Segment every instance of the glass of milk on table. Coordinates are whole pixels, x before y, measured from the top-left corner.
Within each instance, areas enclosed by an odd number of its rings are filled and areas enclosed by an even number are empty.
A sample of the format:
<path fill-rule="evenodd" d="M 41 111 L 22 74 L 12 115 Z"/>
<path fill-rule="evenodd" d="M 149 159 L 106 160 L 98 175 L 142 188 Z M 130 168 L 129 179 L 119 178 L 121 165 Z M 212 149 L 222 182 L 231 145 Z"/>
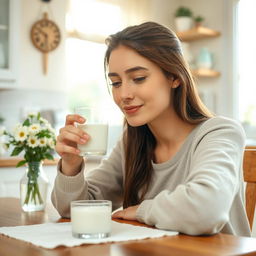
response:
<path fill-rule="evenodd" d="M 81 200 L 77 201 L 71 201 L 71 215 L 72 235 L 77 238 L 92 239 L 109 237 L 111 233 L 111 222 L 112 202 L 107 200 Z"/>
<path fill-rule="evenodd" d="M 82 106 L 80 107 L 76 107 L 75 109 L 75 113 L 78 114 L 86 119 L 85 123 L 84 124 L 76 123 L 77 127 L 83 130 L 88 134 L 90 135 L 90 138 L 86 144 L 78 144 L 78 149 L 80 150 L 80 154 L 81 156 L 92 155 L 105 155 L 107 151 L 108 133 L 108 123 L 106 117 L 101 113 L 103 112 L 98 111 L 97 108 L 91 108 L 86 106 Z"/>

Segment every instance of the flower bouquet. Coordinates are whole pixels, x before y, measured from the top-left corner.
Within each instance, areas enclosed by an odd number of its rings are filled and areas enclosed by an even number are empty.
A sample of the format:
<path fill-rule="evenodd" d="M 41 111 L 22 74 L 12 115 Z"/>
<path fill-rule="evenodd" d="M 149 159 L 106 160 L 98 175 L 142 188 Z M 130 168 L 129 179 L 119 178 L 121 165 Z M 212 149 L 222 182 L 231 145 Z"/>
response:
<path fill-rule="evenodd" d="M 41 117 L 40 113 L 37 114 L 29 114 L 23 124 L 17 124 L 12 134 L 6 131 L 5 130 L 5 135 L 7 135 L 8 139 L 7 147 L 14 146 L 12 150 L 11 156 L 16 156 L 23 152 L 24 154 L 24 159 L 19 162 L 15 167 L 20 167 L 27 163 L 28 168 L 25 175 L 21 181 L 21 203 L 24 211 L 35 211 L 44 209 L 48 182 L 42 171 L 42 161 L 45 159 L 53 160 L 53 151 L 56 141 L 55 131 L 47 120 Z"/>

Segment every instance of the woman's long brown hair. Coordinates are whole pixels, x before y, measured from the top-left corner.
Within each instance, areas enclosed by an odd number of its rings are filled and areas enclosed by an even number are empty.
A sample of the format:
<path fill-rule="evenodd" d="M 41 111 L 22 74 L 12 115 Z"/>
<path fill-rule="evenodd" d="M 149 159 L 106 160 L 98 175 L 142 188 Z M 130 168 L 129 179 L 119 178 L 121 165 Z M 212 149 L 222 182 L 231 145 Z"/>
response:
<path fill-rule="evenodd" d="M 121 31 L 115 34 L 110 36 L 106 39 L 107 49 L 104 62 L 105 70 L 107 70 L 111 53 L 114 49 L 120 45 L 126 46 L 134 50 L 142 56 L 153 62 L 161 68 L 166 77 L 173 77 L 179 80 L 180 84 L 177 88 L 173 89 L 173 105 L 176 112 L 181 119 L 191 124 L 197 124 L 207 119 L 213 115 L 210 112 L 205 106 L 200 99 L 192 76 L 188 66 L 183 56 L 179 40 L 175 34 L 169 29 L 155 22 L 146 22 L 140 25 L 128 27 Z M 156 145 L 156 141 L 147 124 L 137 127 L 131 127 L 125 119 L 123 140 L 125 151 L 124 199 L 123 204 L 124 208 L 141 203 L 149 187 L 152 177 L 153 170 L 152 163 L 152 159 L 154 159 L 154 152 Z"/>

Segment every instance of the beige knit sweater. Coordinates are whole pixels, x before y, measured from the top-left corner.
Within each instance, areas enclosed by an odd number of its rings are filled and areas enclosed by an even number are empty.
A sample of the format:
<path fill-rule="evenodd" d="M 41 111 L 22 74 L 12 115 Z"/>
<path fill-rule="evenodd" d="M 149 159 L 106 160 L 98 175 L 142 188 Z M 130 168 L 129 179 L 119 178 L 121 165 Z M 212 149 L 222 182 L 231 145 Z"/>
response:
<path fill-rule="evenodd" d="M 152 163 L 154 171 L 152 181 L 143 201 L 137 210 L 136 216 L 139 221 L 163 229 L 173 230 L 192 235 L 207 234 L 222 232 L 242 236 L 250 236 L 250 230 L 244 205 L 244 190 L 242 166 L 242 159 L 245 142 L 245 137 L 243 129 L 236 121 L 222 117 L 214 117 L 197 126 L 189 135 L 176 155 L 166 162 L 159 164 Z M 119 141 L 108 159 L 102 161 L 101 165 L 88 173 L 81 172 L 75 176 L 69 177 L 62 174 L 60 170 L 60 162 L 51 200 L 61 216 L 70 217 L 70 201 L 84 199 L 107 199 L 112 201 L 114 210 L 122 205 L 124 174 L 124 152 L 122 142 Z"/>

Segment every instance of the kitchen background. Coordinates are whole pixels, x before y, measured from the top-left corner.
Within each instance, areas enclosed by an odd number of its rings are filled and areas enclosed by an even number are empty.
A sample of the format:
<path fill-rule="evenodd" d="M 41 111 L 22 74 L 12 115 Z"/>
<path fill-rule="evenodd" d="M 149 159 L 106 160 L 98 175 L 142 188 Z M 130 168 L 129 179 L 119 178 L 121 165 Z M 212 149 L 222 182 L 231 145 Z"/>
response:
<path fill-rule="evenodd" d="M 91 70 L 81 69 L 77 63 L 78 60 L 73 59 L 74 63 L 67 63 L 67 38 L 70 39 L 66 26 L 68 18 L 67 14 L 70 10 L 70 5 L 68 0 L 53 0 L 49 3 L 43 3 L 39 0 L 30 1 L 28 0 L 1 0 L 3 3 L 8 2 L 12 3 L 11 10 L 11 21 L 15 24 L 10 24 L 12 40 L 10 40 L 10 54 L 11 62 L 12 80 L 6 79 L 1 79 L 1 69 L 0 72 L 0 100 L 1 114 L 6 120 L 5 124 L 8 128 L 13 120 L 20 117 L 17 113 L 18 108 L 21 112 L 25 109 L 34 108 L 50 110 L 66 110 L 71 89 L 69 71 L 70 66 L 83 71 L 82 76 L 90 75 Z M 113 29 L 108 29 L 110 33 L 120 29 L 127 24 L 133 24 L 147 20 L 151 20 L 159 22 L 175 30 L 174 19 L 175 10 L 181 5 L 189 7 L 194 13 L 205 17 L 204 25 L 221 32 L 221 36 L 216 38 L 193 41 L 190 45 L 191 51 L 197 54 L 202 47 L 207 47 L 214 56 L 214 69 L 220 71 L 221 75 L 216 78 L 198 78 L 198 83 L 203 96 L 207 104 L 215 113 L 237 118 L 237 110 L 234 106 L 235 83 L 234 80 L 233 50 L 232 45 L 234 44 L 233 25 L 232 19 L 233 1 L 215 0 L 142 0 L 140 1 L 104 1 L 110 3 L 129 2 L 130 16 L 127 12 L 127 6 L 120 5 L 126 10 L 125 21 L 120 22 L 121 19 L 113 19 L 109 13 L 103 11 L 99 16 L 99 11 L 93 12 L 92 19 L 90 23 L 90 28 L 102 26 L 107 23 L 104 28 L 111 26 L 110 17 L 113 21 L 112 25 Z M 42 55 L 33 45 L 30 38 L 30 30 L 34 22 L 42 17 L 42 11 L 50 9 L 50 17 L 59 25 L 61 32 L 61 42 L 57 49 L 49 53 L 48 75 L 44 75 L 42 71 Z M 82 1 L 75 0 L 71 2 L 79 2 L 84 4 L 84 17 L 88 14 L 86 10 L 92 0 Z M 78 29 L 84 29 L 85 34 L 88 28 L 77 25 Z M 139 6 L 145 10 L 141 13 Z M 102 24 L 98 21 L 101 15 Z M 85 21 L 81 18 L 81 23 Z"/>
<path fill-rule="evenodd" d="M 149 20 L 155 21 L 165 25 L 176 31 L 175 18 L 175 11 L 181 6 L 185 6 L 191 9 L 194 15 L 204 16 L 203 26 L 212 29 L 219 36 L 203 39 L 194 40 L 182 45 L 187 58 L 196 68 L 201 51 L 206 51 L 211 54 L 211 68 L 218 72 L 213 75 L 197 74 L 196 79 L 201 96 L 206 105 L 215 113 L 240 120 L 246 129 L 248 145 L 255 145 L 256 136 L 255 127 L 256 118 L 255 114 L 256 104 L 251 104 L 253 92 L 252 80 L 250 71 L 251 66 L 245 56 L 256 57 L 254 50 L 249 44 L 255 42 L 254 35 L 248 31 L 248 26 L 241 27 L 241 11 L 251 0 L 122 0 L 53 0 L 48 3 L 40 0 L 0 0 L 0 116 L 5 120 L 2 124 L 6 129 L 10 129 L 30 112 L 39 111 L 49 120 L 57 131 L 64 123 L 66 114 L 72 111 L 73 107 L 84 102 L 94 105 L 100 105 L 111 118 L 111 126 L 109 140 L 109 152 L 118 138 L 121 130 L 122 116 L 112 103 L 104 78 L 103 71 L 104 37 L 126 26 L 140 23 Z M 48 53 L 48 74 L 43 74 L 43 54 L 33 46 L 30 36 L 31 26 L 42 17 L 44 10 L 48 13 L 50 19 L 56 23 L 60 29 L 61 35 L 60 45 L 53 51 Z M 22 174 L 22 168 L 2 167 L 0 171 L 0 196 L 18 196 L 18 181 Z M 47 166 L 46 169 L 51 185 L 54 179 L 56 166 Z M 10 152 L 2 152 L 2 158 L 8 157 Z M 247 22 L 254 22 L 251 17 L 246 15 Z M 241 38 L 246 39 L 246 47 L 240 47 L 244 43 Z M 242 72 L 247 67 L 245 76 Z M 248 7 L 247 12 L 254 8 Z M 90 169 L 95 165 L 91 164 Z"/>
<path fill-rule="evenodd" d="M 218 37 L 209 39 L 195 40 L 184 46 L 184 50 L 188 45 L 195 62 L 202 48 L 206 48 L 212 55 L 213 69 L 220 72 L 220 76 L 214 77 L 197 76 L 198 87 L 202 97 L 208 107 L 215 113 L 253 123 L 251 115 L 244 117 L 239 115 L 239 89 L 237 41 L 238 37 L 236 22 L 238 0 L 160 0 L 120 1 L 116 0 L 106 1 L 97 1 L 99 9 L 95 10 L 94 0 L 81 1 L 77 0 L 53 0 L 48 3 L 44 3 L 40 0 L 1 0 L 0 4 L 7 6 L 10 2 L 10 22 L 9 54 L 3 57 L 9 60 L 7 69 L 0 67 L 0 114 L 5 120 L 4 125 L 9 128 L 13 126 L 15 122 L 20 120 L 26 112 L 35 110 L 54 111 L 55 122 L 61 126 L 63 122 L 63 112 L 71 111 L 76 98 L 79 104 L 83 99 L 93 98 L 84 90 L 82 95 L 77 96 L 79 90 L 84 84 L 93 87 L 92 83 L 98 83 L 99 91 L 109 98 L 101 70 L 103 70 L 99 56 L 87 55 L 93 47 L 98 49 L 91 52 L 104 51 L 104 48 L 97 47 L 97 43 L 91 46 L 89 42 L 103 42 L 106 35 L 121 29 L 128 24 L 134 24 L 149 20 L 159 22 L 175 30 L 175 12 L 179 6 L 187 6 L 192 10 L 194 15 L 200 15 L 204 17 L 203 25 L 221 33 Z M 30 31 L 33 24 L 42 17 L 43 11 L 48 11 L 50 17 L 59 27 L 61 31 L 61 42 L 57 49 L 49 53 L 48 62 L 48 72 L 46 76 L 42 71 L 42 53 L 33 46 L 30 36 Z M 6 14 L 4 8 L 0 8 L 0 24 Z M 118 6 L 119 8 L 106 9 L 106 3 Z M 81 66 L 81 58 L 79 54 L 88 60 Z M 80 14 L 76 8 L 77 4 L 82 6 Z M 0 27 L 0 36 L 5 32 Z M 254 132 L 249 137 L 254 139 Z M 251 0 L 240 0 L 245 3 Z M 90 30 L 97 31 L 93 35 Z M 78 45 L 79 51 L 74 51 Z M 84 26 L 89 22 L 90 26 Z M 84 40 L 74 39 L 78 37 Z M 251 112 L 255 111 L 251 106 Z M 115 15 L 108 13 L 112 11 Z M 102 21 L 98 21 L 100 16 Z"/>

